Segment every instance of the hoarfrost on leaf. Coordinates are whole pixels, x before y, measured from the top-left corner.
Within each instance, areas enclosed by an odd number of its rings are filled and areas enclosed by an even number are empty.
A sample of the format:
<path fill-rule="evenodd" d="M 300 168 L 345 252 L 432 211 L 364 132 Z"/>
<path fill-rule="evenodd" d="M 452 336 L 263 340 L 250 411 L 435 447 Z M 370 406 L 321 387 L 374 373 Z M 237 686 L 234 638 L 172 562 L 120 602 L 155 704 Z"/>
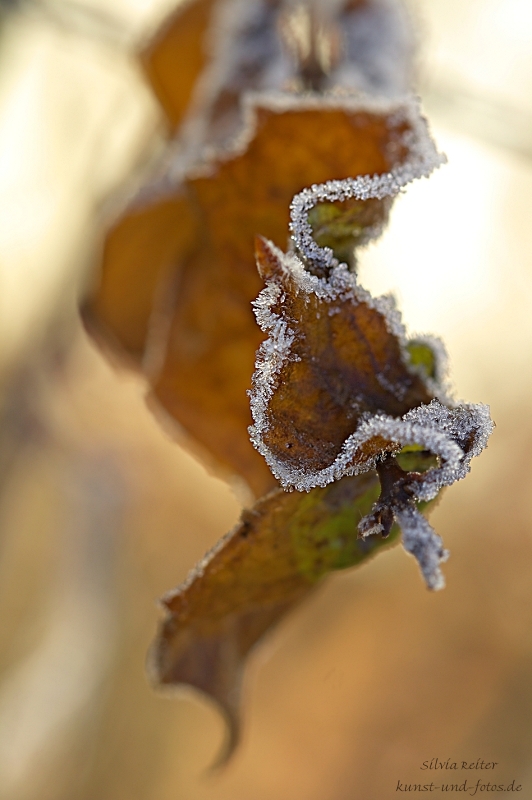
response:
<path fill-rule="evenodd" d="M 371 513 L 358 525 L 361 536 L 388 534 L 395 520 L 402 527 L 404 548 L 416 557 L 428 587 L 435 590 L 445 585 L 438 564 L 448 556 L 442 543 L 416 506 L 433 500 L 442 489 L 467 475 L 471 459 L 483 450 L 493 429 L 487 406 L 455 403 L 448 393 L 445 351 L 439 340 L 427 336 L 408 339 L 392 297 L 374 298 L 358 284 L 355 273 L 337 259 L 332 248 L 319 246 L 309 221 L 310 211 L 321 202 L 342 203 L 354 197 L 362 203 L 393 195 L 413 176 L 427 174 L 439 161 L 422 150 L 418 158 L 384 175 L 327 182 L 302 191 L 294 198 L 291 208 L 292 251 L 286 254 L 266 239 L 258 238 L 256 248 L 258 269 L 267 285 L 254 303 L 257 321 L 268 337 L 258 350 L 250 397 L 253 421 L 249 437 L 283 487 L 308 492 L 344 478 L 376 469 L 381 479 L 382 494 Z M 404 448 L 420 450 L 433 456 L 437 463 L 422 472 L 402 470 L 395 458 Z M 357 224 L 364 217 L 357 208 Z"/>
<path fill-rule="evenodd" d="M 445 160 L 437 151 L 411 89 L 413 35 L 400 0 L 193 0 L 181 4 L 141 54 L 145 70 L 175 134 L 149 182 L 133 198 L 105 237 L 101 279 L 85 307 L 85 318 L 96 337 L 140 368 L 152 386 L 151 408 L 165 413 L 226 472 L 244 479 L 257 499 L 235 530 L 220 540 L 182 585 L 163 600 L 167 612 L 151 659 L 158 683 L 192 685 L 218 702 L 229 722 L 228 757 L 238 738 L 240 685 L 245 658 L 258 641 L 330 571 L 355 566 L 402 533 L 404 548 L 415 557 L 430 589 L 444 585 L 440 565 L 448 554 L 421 512 L 441 488 L 467 475 L 471 459 L 482 451 L 493 428 L 487 407 L 454 403 L 449 394 L 444 347 L 431 336 L 408 337 L 392 296 L 374 298 L 357 283 L 355 251 L 382 232 L 395 197 L 414 178 L 427 176 Z M 249 305 L 261 289 L 252 246 L 258 233 L 255 256 L 265 287 L 254 303 L 257 327 Z M 289 225 L 292 235 L 290 253 L 282 252 Z M 254 362 L 250 412 L 247 395 Z"/>

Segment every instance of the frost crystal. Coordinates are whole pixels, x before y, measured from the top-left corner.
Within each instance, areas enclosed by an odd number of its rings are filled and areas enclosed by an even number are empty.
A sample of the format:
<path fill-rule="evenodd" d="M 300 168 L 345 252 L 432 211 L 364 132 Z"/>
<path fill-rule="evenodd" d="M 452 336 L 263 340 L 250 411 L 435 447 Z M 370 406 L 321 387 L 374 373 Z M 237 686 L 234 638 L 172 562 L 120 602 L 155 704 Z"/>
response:
<path fill-rule="evenodd" d="M 396 516 L 402 531 L 402 542 L 405 549 L 416 558 L 428 587 L 433 590 L 444 589 L 445 581 L 438 564 L 447 561 L 449 554 L 443 547 L 442 540 L 434 531 L 423 515 L 415 508 L 409 506 L 404 509 L 397 511 Z"/>
<path fill-rule="evenodd" d="M 302 254 L 309 263 L 325 269 L 331 269 L 339 264 L 331 249 L 319 247 L 314 238 L 312 228 L 308 219 L 309 212 L 319 203 L 328 202 L 342 202 L 349 199 L 366 200 L 394 197 L 409 183 L 418 177 L 427 177 L 437 167 L 445 162 L 445 157 L 437 153 L 427 131 L 423 118 L 410 109 L 416 126 L 404 132 L 402 144 L 409 145 L 410 155 L 409 160 L 384 174 L 368 175 L 340 180 L 333 180 L 305 189 L 294 197 L 290 210 L 291 219 L 290 228 L 296 249 Z M 369 232 L 369 238 L 376 238 L 381 232 L 381 227 Z"/>

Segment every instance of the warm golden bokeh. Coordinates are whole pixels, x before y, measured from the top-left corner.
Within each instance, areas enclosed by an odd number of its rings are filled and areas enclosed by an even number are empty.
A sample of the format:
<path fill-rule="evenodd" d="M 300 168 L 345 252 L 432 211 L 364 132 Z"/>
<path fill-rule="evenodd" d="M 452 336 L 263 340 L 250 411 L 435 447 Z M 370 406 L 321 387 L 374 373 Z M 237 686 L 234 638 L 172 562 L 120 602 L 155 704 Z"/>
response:
<path fill-rule="evenodd" d="M 160 615 L 155 603 L 238 518 L 240 505 L 230 490 L 166 437 L 145 408 L 141 382 L 129 373 L 115 372 L 89 343 L 75 315 L 75 293 L 86 279 L 103 201 L 132 168 L 142 169 L 153 153 L 158 114 L 126 49 L 128 36 L 111 35 L 112 21 L 84 24 L 59 0 L 4 21 L 0 67 L 1 283 L 0 582 L 0 798 L 10 800 L 392 800 L 398 780 L 415 782 L 424 778 L 420 763 L 431 758 L 498 761 L 497 779 L 520 780 L 523 799 L 532 795 L 532 475 L 529 462 L 532 328 L 532 236 L 528 213 L 532 203 L 532 142 L 530 138 L 532 14 L 527 0 L 427 0 L 419 3 L 423 41 L 422 90 L 436 141 L 450 163 L 397 200 L 386 235 L 361 255 L 361 282 L 374 292 L 395 289 L 410 332 L 430 331 L 446 339 L 457 396 L 489 403 L 498 429 L 467 480 L 446 492 L 431 519 L 452 555 L 445 567 L 448 588 L 436 595 L 426 592 L 414 562 L 396 547 L 360 569 L 337 574 L 290 617 L 252 658 L 246 678 L 247 701 L 243 745 L 224 774 L 203 775 L 222 739 L 222 724 L 214 711 L 189 696 L 170 698 L 155 694 L 145 678 L 145 657 Z M 120 0 L 112 23 L 137 33 L 164 12 L 163 4 Z M 101 12 L 116 4 L 93 3 Z"/>

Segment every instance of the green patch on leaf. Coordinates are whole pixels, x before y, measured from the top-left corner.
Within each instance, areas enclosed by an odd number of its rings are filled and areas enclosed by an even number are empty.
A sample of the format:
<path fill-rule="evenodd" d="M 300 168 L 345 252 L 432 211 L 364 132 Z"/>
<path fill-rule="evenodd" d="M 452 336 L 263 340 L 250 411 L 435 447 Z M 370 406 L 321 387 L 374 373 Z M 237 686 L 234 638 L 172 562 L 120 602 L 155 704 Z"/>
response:
<path fill-rule="evenodd" d="M 423 473 L 430 469 L 439 467 L 439 460 L 437 456 L 431 452 L 423 449 L 420 445 L 410 445 L 404 447 L 396 457 L 397 464 L 406 472 L 414 472 Z"/>
<path fill-rule="evenodd" d="M 312 208 L 309 214 L 309 222 L 312 228 L 315 241 L 321 247 L 327 247 L 331 249 L 339 262 L 346 263 L 350 265 L 354 264 L 354 252 L 355 248 L 375 237 L 381 230 L 387 219 L 391 203 L 389 197 L 383 200 L 373 199 L 363 201 L 352 199 L 341 202 L 323 202 Z"/>
<path fill-rule="evenodd" d="M 413 339 L 407 343 L 407 349 L 410 359 L 410 364 L 422 372 L 425 378 L 436 379 L 437 363 L 436 356 L 432 348 L 426 342 Z"/>
<path fill-rule="evenodd" d="M 317 489 L 304 496 L 292 521 L 290 532 L 299 572 L 315 582 L 331 571 L 351 567 L 361 562 L 376 549 L 392 542 L 399 532 L 396 525 L 391 536 L 386 542 L 378 537 L 370 537 L 367 541 L 358 537 L 357 526 L 361 519 L 368 514 L 379 495 L 379 483 L 371 479 L 360 496 L 346 500 L 346 491 L 348 487 L 342 482 L 330 486 L 327 490 Z M 357 480 L 363 486 L 363 480 L 360 476 Z"/>
<path fill-rule="evenodd" d="M 180 587 L 164 600 L 167 613 L 153 651 L 156 679 L 163 684 L 187 684 L 198 689 L 217 702 L 227 721 L 229 734 L 222 761 L 231 753 L 238 739 L 240 687 L 245 659 L 252 648 L 289 610 L 312 592 L 318 581 L 330 571 L 360 564 L 379 549 L 390 545 L 397 536 L 397 526 L 386 541 L 377 536 L 371 536 L 364 540 L 358 537 L 357 526 L 362 516 L 369 512 L 379 493 L 379 481 L 375 471 L 360 476 L 348 477 L 327 486 L 304 493 L 275 490 L 244 512 L 241 523 L 207 556 Z"/>

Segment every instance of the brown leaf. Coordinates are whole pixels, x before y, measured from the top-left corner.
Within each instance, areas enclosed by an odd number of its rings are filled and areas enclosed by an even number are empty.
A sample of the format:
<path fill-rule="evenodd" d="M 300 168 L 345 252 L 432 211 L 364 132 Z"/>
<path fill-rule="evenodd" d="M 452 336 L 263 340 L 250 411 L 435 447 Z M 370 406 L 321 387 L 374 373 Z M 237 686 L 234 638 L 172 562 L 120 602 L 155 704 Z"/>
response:
<path fill-rule="evenodd" d="M 323 489 L 316 489 L 308 494 L 290 493 L 276 489 L 243 514 L 241 523 L 210 552 L 180 587 L 163 601 L 168 613 L 153 649 L 153 662 L 156 680 L 164 684 L 188 684 L 204 692 L 219 704 L 228 722 L 230 735 L 221 761 L 229 756 L 238 739 L 240 690 L 245 657 L 260 638 L 280 620 L 289 609 L 308 595 L 327 572 L 355 565 L 364 560 L 383 544 L 381 537 L 371 537 L 366 541 L 357 538 L 357 523 L 370 509 L 378 494 L 378 481 L 374 472 L 355 478 L 346 478 Z"/>
<path fill-rule="evenodd" d="M 175 13 L 166 21 L 141 53 L 141 61 L 152 87 L 172 126 L 177 127 L 182 121 L 189 107 L 197 80 L 208 60 L 206 37 L 216 0 L 190 0 L 177 9 Z"/>
<path fill-rule="evenodd" d="M 246 430 L 251 421 L 246 392 L 250 386 L 255 352 L 262 338 L 249 306 L 261 287 L 253 256 L 255 234 L 260 231 L 281 247 L 286 240 L 289 204 L 293 194 L 304 186 L 331 178 L 341 179 L 351 175 L 383 173 L 408 161 L 427 135 L 417 111 L 406 103 L 373 106 L 366 101 L 290 97 L 249 105 L 247 140 L 234 155 L 213 162 L 206 177 L 190 177 L 162 199 L 134 206 L 116 225 L 106 243 L 101 284 L 90 303 L 91 323 L 106 330 L 134 357 L 142 359 L 159 281 L 173 271 L 176 300 L 160 373 L 151 381 L 160 404 L 225 468 L 242 476 L 258 496 L 274 486 L 270 472 L 250 445 Z"/>
<path fill-rule="evenodd" d="M 395 195 L 424 163 L 422 158 L 385 175 L 329 182 L 306 189 L 294 198 L 291 208 L 292 251 L 286 254 L 261 236 L 257 240 L 258 268 L 267 285 L 254 303 L 259 326 L 270 335 L 258 350 L 250 403 L 255 424 L 250 429 L 251 439 L 283 486 L 303 491 L 376 468 L 382 485 L 379 500 L 357 527 L 362 537 L 377 533 L 386 538 L 396 520 L 402 529 L 404 548 L 416 557 L 429 589 L 441 589 L 445 583 L 439 566 L 448 556 L 442 542 L 419 511 L 418 504 L 435 499 L 440 489 L 466 476 L 472 458 L 482 452 L 493 429 L 487 406 L 458 404 L 446 395 L 441 350 L 435 340 L 419 337 L 408 342 L 391 297 L 373 298 L 357 284 L 356 275 L 335 257 L 334 250 L 317 244 L 310 216 L 319 205 L 347 207 L 360 221 L 364 205 Z M 334 243 L 343 242 L 343 223 L 339 224 L 340 237 L 333 236 Z M 419 470 L 412 468 L 423 452 Z M 336 217 L 328 234 L 336 231 Z"/>
<path fill-rule="evenodd" d="M 267 450 L 270 465 L 279 465 L 276 472 L 283 467 L 304 468 L 309 472 L 319 472 L 330 466 L 339 455 L 345 442 L 368 415 L 377 413 L 399 416 L 433 398 L 420 374 L 409 367 L 408 355 L 394 327 L 389 306 L 357 293 L 353 276 L 345 274 L 345 284 L 340 291 L 321 292 L 317 281 L 306 286 L 301 262 L 290 261 L 264 238 L 257 238 L 257 262 L 261 275 L 275 291 L 275 300 L 268 295 L 268 317 L 262 326 L 285 325 L 284 339 L 291 338 L 289 355 L 276 359 L 275 384 L 263 414 L 257 415 L 254 432 L 263 453 Z M 386 450 L 387 444 L 378 436 L 363 443 L 354 454 L 353 466 L 363 463 L 371 456 Z M 261 401 L 265 391 L 261 362 L 255 377 L 255 409 Z M 270 375 L 272 359 L 267 349 L 265 371 Z M 260 321 L 264 320 L 261 303 L 258 307 Z"/>
<path fill-rule="evenodd" d="M 418 109 L 411 103 L 389 98 L 404 97 L 405 65 L 410 63 L 411 43 L 404 34 L 394 3 L 383 13 L 380 3 L 295 4 L 282 0 L 251 0 L 247 3 L 196 0 L 181 6 L 153 39 L 143 54 L 143 64 L 170 120 L 176 125 L 187 117 L 152 187 L 144 191 L 115 223 L 105 242 L 101 281 L 84 314 L 91 330 L 108 344 L 119 347 L 145 371 L 160 404 L 225 473 L 238 473 L 258 497 L 276 484 L 267 467 L 249 443 L 246 430 L 251 421 L 247 399 L 259 335 L 249 307 L 260 288 L 253 257 L 254 237 L 260 232 L 279 246 L 285 245 L 290 200 L 302 187 L 328 179 L 386 172 L 408 162 L 422 142 L 432 147 Z M 325 242 L 341 228 L 344 253 L 362 240 L 354 228 L 362 222 L 348 214 L 325 231 Z M 382 39 L 384 51 L 390 46 L 399 60 L 391 70 L 388 62 L 372 57 Z M 297 91 L 314 87 L 307 74 L 312 64 L 320 74 L 319 87 L 335 92 Z M 288 31 L 304 30 L 296 49 L 290 46 Z M 377 222 L 384 223 L 389 205 L 377 209 Z M 377 99 L 353 92 L 353 88 L 381 93 Z"/>
<path fill-rule="evenodd" d="M 176 253 L 185 258 L 195 244 L 198 233 L 196 216 L 191 212 L 187 198 L 173 191 L 165 196 L 161 193 L 147 203 L 141 199 L 129 207 L 127 213 L 108 231 L 104 249 L 100 284 L 85 313 L 85 318 L 93 334 L 120 346 L 134 362 L 141 366 L 147 347 L 150 326 L 156 320 L 157 310 L 167 298 L 169 288 L 175 279 Z"/>

